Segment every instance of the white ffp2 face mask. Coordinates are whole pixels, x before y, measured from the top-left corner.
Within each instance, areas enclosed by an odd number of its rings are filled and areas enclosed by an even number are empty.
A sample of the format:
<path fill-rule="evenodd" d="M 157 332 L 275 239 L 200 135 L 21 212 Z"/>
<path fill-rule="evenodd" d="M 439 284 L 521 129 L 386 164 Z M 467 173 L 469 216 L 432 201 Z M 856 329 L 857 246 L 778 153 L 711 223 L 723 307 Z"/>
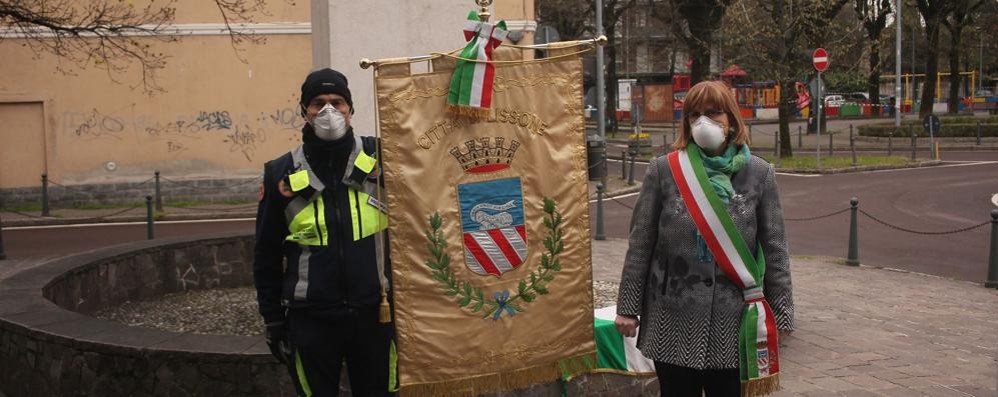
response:
<path fill-rule="evenodd" d="M 338 110 L 330 104 L 326 104 L 318 113 L 312 123 L 314 129 L 317 137 L 325 141 L 331 141 L 336 140 L 344 136 L 347 130 L 347 122 L 345 116 Z"/>
<path fill-rule="evenodd" d="M 724 142 L 726 138 L 724 131 L 723 125 L 712 119 L 706 116 L 701 116 L 691 124 L 691 131 L 694 142 L 703 149 L 710 151 L 716 151 Z"/>

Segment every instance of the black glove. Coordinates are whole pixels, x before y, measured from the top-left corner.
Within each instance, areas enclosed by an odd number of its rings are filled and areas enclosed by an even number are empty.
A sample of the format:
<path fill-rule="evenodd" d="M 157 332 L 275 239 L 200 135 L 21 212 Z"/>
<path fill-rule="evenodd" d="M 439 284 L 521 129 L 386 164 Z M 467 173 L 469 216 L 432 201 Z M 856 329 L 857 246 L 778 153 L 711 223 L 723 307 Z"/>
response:
<path fill-rule="evenodd" d="M 287 336 L 287 326 L 284 321 L 267 324 L 265 338 L 268 346 L 273 356 L 282 363 L 288 364 L 292 362 L 292 353 Z"/>

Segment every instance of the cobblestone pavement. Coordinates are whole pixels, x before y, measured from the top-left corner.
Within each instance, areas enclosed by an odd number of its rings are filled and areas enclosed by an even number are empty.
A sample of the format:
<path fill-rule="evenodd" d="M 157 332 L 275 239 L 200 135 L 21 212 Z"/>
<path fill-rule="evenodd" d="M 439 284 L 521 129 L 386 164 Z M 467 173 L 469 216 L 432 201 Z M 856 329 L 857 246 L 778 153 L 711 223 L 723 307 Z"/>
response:
<path fill-rule="evenodd" d="M 791 266 L 795 293 L 797 329 L 789 339 L 781 341 L 782 381 L 784 390 L 775 396 L 956 396 L 993 397 L 998 395 L 998 290 L 984 288 L 979 284 L 957 281 L 926 275 L 866 267 L 847 267 L 837 259 L 822 257 L 793 257 Z M 618 281 L 627 243 L 624 239 L 593 241 L 594 280 Z"/>

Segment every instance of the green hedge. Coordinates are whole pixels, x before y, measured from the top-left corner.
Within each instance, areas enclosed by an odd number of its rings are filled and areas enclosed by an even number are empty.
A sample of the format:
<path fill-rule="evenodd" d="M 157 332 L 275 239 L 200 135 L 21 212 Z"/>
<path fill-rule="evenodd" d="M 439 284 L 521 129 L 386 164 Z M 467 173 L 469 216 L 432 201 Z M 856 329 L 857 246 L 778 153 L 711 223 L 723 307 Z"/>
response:
<path fill-rule="evenodd" d="M 977 126 L 976 122 L 972 124 L 966 123 L 961 124 L 950 122 L 944 119 L 941 122 L 940 130 L 935 132 L 936 137 L 977 137 Z M 896 130 L 894 124 L 868 124 L 859 126 L 857 129 L 860 136 L 880 137 L 885 137 Z M 980 126 L 980 131 L 981 137 L 998 137 L 998 120 L 985 124 L 982 119 Z M 900 132 L 894 136 L 908 136 L 909 125 L 913 125 L 913 131 L 919 136 L 927 135 L 921 123 L 910 123 L 906 122 L 901 125 Z"/>

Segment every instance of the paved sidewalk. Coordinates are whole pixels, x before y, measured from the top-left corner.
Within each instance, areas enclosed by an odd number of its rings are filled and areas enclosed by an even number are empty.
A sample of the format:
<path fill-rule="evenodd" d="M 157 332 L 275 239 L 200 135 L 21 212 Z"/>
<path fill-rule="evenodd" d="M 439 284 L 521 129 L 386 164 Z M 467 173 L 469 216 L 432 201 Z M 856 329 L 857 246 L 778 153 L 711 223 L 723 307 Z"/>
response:
<path fill-rule="evenodd" d="M 793 257 L 792 262 L 798 331 L 782 343 L 783 391 L 776 396 L 957 396 L 993 397 L 998 395 L 998 290 L 984 288 L 979 284 L 956 281 L 932 276 L 866 267 L 846 267 L 839 259 L 820 257 Z M 593 241 L 594 280 L 618 282 L 627 245 L 626 239 L 612 239 L 604 241 Z M 239 208 L 240 211 L 195 211 L 189 216 L 246 216 L 245 205 L 207 206 L 218 210 Z M 5 261 L 1 279 L 51 257 L 35 261 Z M 63 218 L 92 217 L 104 210 L 80 210 Z M 4 225 L 8 225 L 8 213 L 2 213 Z M 611 186 L 611 190 L 621 191 L 625 186 Z"/>
<path fill-rule="evenodd" d="M 933 276 L 867 267 L 847 267 L 839 259 L 823 257 L 792 257 L 792 270 L 796 307 L 797 332 L 781 343 L 783 391 L 774 396 L 954 396 L 995 397 L 998 385 L 998 290 L 984 288 L 979 284 L 951 280 Z M 594 280 L 618 282 L 627 245 L 626 240 L 593 241 Z"/>

